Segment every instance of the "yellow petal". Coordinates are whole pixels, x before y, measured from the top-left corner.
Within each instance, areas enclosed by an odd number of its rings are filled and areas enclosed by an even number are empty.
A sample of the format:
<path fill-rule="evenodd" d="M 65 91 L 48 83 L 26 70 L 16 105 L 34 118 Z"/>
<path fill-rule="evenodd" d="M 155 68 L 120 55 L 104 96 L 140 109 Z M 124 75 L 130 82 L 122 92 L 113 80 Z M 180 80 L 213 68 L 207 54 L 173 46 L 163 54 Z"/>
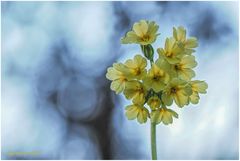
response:
<path fill-rule="evenodd" d="M 185 43 L 185 47 L 188 48 L 196 48 L 198 45 L 197 39 L 195 37 L 191 37 L 187 39 Z"/>
<path fill-rule="evenodd" d="M 140 108 L 140 110 L 137 117 L 138 122 L 141 123 L 141 124 L 146 122 L 147 120 L 147 118 L 148 114 L 146 110 L 142 108 L 141 110 Z"/>
<path fill-rule="evenodd" d="M 156 92 L 160 92 L 165 86 L 164 82 L 160 81 L 153 81 L 151 85 L 152 89 Z"/>
<path fill-rule="evenodd" d="M 166 111 L 164 111 L 162 118 L 162 122 L 166 125 L 167 125 L 172 122 L 172 118 L 170 114 L 169 116 L 169 113 Z"/>
<path fill-rule="evenodd" d="M 118 79 L 122 77 L 122 73 L 121 72 L 116 70 L 115 68 L 111 67 L 110 66 L 107 70 L 106 78 L 110 80 L 113 80 Z"/>
<path fill-rule="evenodd" d="M 193 91 L 190 84 L 186 84 L 183 88 L 183 91 L 186 96 L 190 96 L 191 95 Z"/>
<path fill-rule="evenodd" d="M 159 28 L 159 27 L 154 21 L 150 21 L 152 22 L 149 22 L 148 27 L 148 34 L 151 35 L 156 35 L 157 34 L 158 36 L 157 32 Z"/>
<path fill-rule="evenodd" d="M 190 102 L 193 104 L 198 104 L 200 98 L 198 92 L 194 91 L 190 97 Z"/>
<path fill-rule="evenodd" d="M 191 69 L 185 68 L 187 69 L 182 69 L 178 71 L 179 77 L 180 78 L 184 80 L 190 81 L 188 80 L 191 80 L 194 76 L 195 78 L 195 72 Z"/>
<path fill-rule="evenodd" d="M 121 42 L 122 44 L 137 43 L 139 38 L 136 34 L 135 32 L 131 31 L 127 32 L 127 34 L 123 37 L 121 38 Z"/>
<path fill-rule="evenodd" d="M 126 117 L 130 120 L 132 120 L 136 118 L 139 112 L 139 110 L 137 106 L 134 105 L 130 105 L 126 107 L 126 114 L 125 112 Z"/>
<path fill-rule="evenodd" d="M 173 117 L 178 118 L 178 114 L 174 111 L 170 109 L 167 110 L 170 112 Z"/>
<path fill-rule="evenodd" d="M 161 69 L 162 69 L 166 72 L 170 72 L 171 70 L 171 65 L 164 59 L 159 59 L 161 58 L 157 59 L 155 64 Z"/>
<path fill-rule="evenodd" d="M 151 114 L 151 122 L 157 124 L 159 124 L 162 120 L 163 113 L 161 112 L 159 111 L 161 110 L 155 110 L 157 111 L 153 111 Z"/>
<path fill-rule="evenodd" d="M 166 38 L 165 44 L 165 48 L 166 52 L 172 52 L 173 47 L 175 42 L 175 39 L 171 38 Z"/>
<path fill-rule="evenodd" d="M 178 41 L 184 42 L 186 38 L 186 29 L 185 31 L 184 27 L 180 26 L 176 29 L 177 28 L 173 27 L 173 37 Z"/>
<path fill-rule="evenodd" d="M 124 64 L 120 63 L 114 63 L 113 66 L 116 70 L 121 71 L 125 70 L 126 68 Z"/>
<path fill-rule="evenodd" d="M 169 106 L 172 105 L 173 101 L 173 99 L 171 95 L 165 92 L 162 94 L 162 101 L 163 101 L 165 105 Z"/>
<path fill-rule="evenodd" d="M 146 21 L 144 20 L 139 21 L 141 22 L 134 23 L 133 27 L 133 31 L 135 32 L 137 36 L 142 37 L 147 33 L 148 29 L 148 25 Z"/>
<path fill-rule="evenodd" d="M 142 105 L 145 101 L 145 93 L 138 93 L 134 96 L 133 101 L 133 103 Z"/>
<path fill-rule="evenodd" d="M 125 63 L 125 65 L 129 68 L 136 68 L 137 66 L 136 62 L 135 64 L 134 61 L 132 59 L 128 59 Z"/>
<path fill-rule="evenodd" d="M 165 53 L 165 50 L 162 48 L 158 48 L 157 50 L 159 57 L 159 58 L 163 58 Z"/>
<path fill-rule="evenodd" d="M 136 65 L 142 69 L 146 67 L 147 65 L 147 60 L 143 57 L 140 55 L 136 55 L 134 58 L 134 63 L 135 61 Z"/>
<path fill-rule="evenodd" d="M 129 80 L 126 84 L 125 91 L 124 89 L 124 94 L 127 99 L 131 99 L 131 98 L 133 99 L 133 103 L 138 104 L 143 104 L 145 101 L 146 92 L 147 92 L 145 88 L 141 82 L 134 80 L 130 81 Z"/>
<path fill-rule="evenodd" d="M 176 57 L 166 57 L 166 60 L 171 64 L 175 64 L 180 62 L 182 60 L 180 58 Z"/>
<path fill-rule="evenodd" d="M 184 94 L 181 90 L 177 92 L 174 96 L 175 103 L 180 107 L 184 107 L 183 106 L 188 104 L 189 99 L 188 96 L 184 95 Z"/>
<path fill-rule="evenodd" d="M 183 68 L 193 68 L 197 66 L 197 62 L 195 61 L 195 57 L 191 55 L 183 57 L 180 63 Z"/>
<path fill-rule="evenodd" d="M 112 88 L 110 89 L 116 92 L 116 94 L 122 93 L 121 92 L 124 90 L 125 86 L 125 82 L 127 81 L 123 81 L 119 79 L 115 80 L 111 83 L 111 84 L 110 88 Z"/>
<path fill-rule="evenodd" d="M 207 92 L 206 89 L 208 88 L 208 84 L 207 83 L 203 81 L 196 80 L 191 82 L 193 92 L 194 91 L 196 91 L 200 93 L 206 93 Z"/>

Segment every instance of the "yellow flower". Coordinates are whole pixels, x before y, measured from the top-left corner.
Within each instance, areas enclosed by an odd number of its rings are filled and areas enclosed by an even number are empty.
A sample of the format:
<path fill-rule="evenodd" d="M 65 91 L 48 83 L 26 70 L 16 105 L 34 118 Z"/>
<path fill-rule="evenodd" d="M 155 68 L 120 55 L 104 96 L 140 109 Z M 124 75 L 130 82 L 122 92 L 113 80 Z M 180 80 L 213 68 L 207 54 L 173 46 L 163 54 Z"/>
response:
<path fill-rule="evenodd" d="M 147 72 L 145 68 L 146 68 L 147 64 L 147 60 L 143 57 L 141 55 L 138 55 L 134 56 L 134 59 L 130 59 L 125 62 L 125 66 L 126 66 L 128 71 L 125 72 L 128 72 L 127 77 L 130 79 L 134 78 L 139 80 L 143 78 L 146 74 Z"/>
<path fill-rule="evenodd" d="M 168 64 L 168 60 L 167 62 L 166 59 L 159 58 L 157 59 L 155 64 L 162 69 L 167 73 L 168 73 L 168 74 L 170 77 L 171 80 L 173 77 L 176 77 L 176 74 L 173 69 L 173 65 L 169 63 Z"/>
<path fill-rule="evenodd" d="M 184 56 L 179 63 L 173 65 L 173 71 L 177 74 L 175 75 L 181 79 L 189 81 L 190 80 L 194 77 L 195 77 L 195 72 L 191 69 L 197 66 L 197 62 L 195 61 L 195 57 L 191 55 L 186 55 L 188 56 Z"/>
<path fill-rule="evenodd" d="M 146 76 L 143 80 L 144 85 L 148 88 L 146 89 L 151 89 L 151 88 L 156 92 L 158 92 L 163 89 L 168 82 L 170 78 L 170 77 L 166 71 L 163 69 L 165 68 L 154 63 Z"/>
<path fill-rule="evenodd" d="M 190 101 L 192 104 L 196 104 L 199 102 L 200 96 L 199 98 L 199 93 L 205 94 L 207 92 L 206 90 L 208 87 L 207 83 L 203 81 L 195 80 L 196 81 L 192 81 L 190 82 L 193 93 L 192 94 L 190 97 Z"/>
<path fill-rule="evenodd" d="M 176 104 L 180 107 L 184 107 L 182 106 L 189 104 L 189 97 L 192 93 L 192 91 L 191 87 L 186 81 L 176 78 L 174 78 L 167 86 L 164 90 L 162 95 L 162 99 L 164 103 L 164 104 L 169 106 L 172 105 L 173 101 L 174 100 Z"/>
<path fill-rule="evenodd" d="M 192 49 L 195 48 L 199 45 L 198 44 L 197 39 L 195 37 L 191 37 L 187 39 L 186 36 L 186 29 L 185 31 L 184 27 L 180 26 L 176 29 L 174 26 L 173 31 L 173 36 L 175 39 L 175 40 L 179 42 L 184 46 L 186 53 L 191 53 L 196 51 Z"/>
<path fill-rule="evenodd" d="M 164 50 L 163 48 L 158 48 L 157 51 L 159 55 L 160 58 L 165 58 L 170 64 L 174 64 L 180 62 L 180 61 L 184 54 L 184 52 L 183 48 L 180 47 L 174 38 L 167 38 L 165 42 L 165 46 Z"/>
<path fill-rule="evenodd" d="M 157 97 L 159 96 L 153 96 L 149 98 L 147 102 L 147 103 L 152 110 L 154 110 L 160 107 L 161 102 L 159 98 Z"/>
<path fill-rule="evenodd" d="M 156 39 L 159 34 L 157 34 L 157 31 L 159 27 L 154 21 L 139 20 L 141 21 L 134 23 L 132 30 L 126 33 L 126 35 L 122 38 L 121 39 L 121 43 L 123 44 L 134 43 L 144 45 L 152 44 Z"/>
<path fill-rule="evenodd" d="M 130 120 L 133 120 L 137 118 L 138 122 L 141 123 L 141 124 L 146 122 L 149 115 L 149 114 L 148 110 L 143 106 L 134 104 L 132 105 L 130 105 L 126 107 L 126 114 L 125 112 L 126 117 Z"/>
<path fill-rule="evenodd" d="M 167 109 L 166 107 L 162 107 L 164 108 L 161 108 L 152 112 L 151 115 L 151 122 L 154 123 L 158 124 L 162 122 L 166 125 L 171 124 L 173 121 L 173 117 L 178 118 L 178 114 L 174 111 L 170 109 Z"/>
<path fill-rule="evenodd" d="M 125 85 L 127 81 L 126 73 L 125 75 L 126 67 L 125 68 L 124 64 L 120 63 L 115 63 L 114 62 L 113 67 L 109 67 L 107 70 L 107 74 L 106 75 L 107 79 L 112 80 L 111 86 L 110 88 L 118 94 L 122 92 L 125 88 Z"/>
<path fill-rule="evenodd" d="M 134 80 L 127 82 L 126 85 L 124 92 L 125 97 L 128 99 L 133 99 L 133 103 L 138 104 L 143 104 L 145 101 L 145 97 L 147 92 L 145 88 L 141 82 Z"/>

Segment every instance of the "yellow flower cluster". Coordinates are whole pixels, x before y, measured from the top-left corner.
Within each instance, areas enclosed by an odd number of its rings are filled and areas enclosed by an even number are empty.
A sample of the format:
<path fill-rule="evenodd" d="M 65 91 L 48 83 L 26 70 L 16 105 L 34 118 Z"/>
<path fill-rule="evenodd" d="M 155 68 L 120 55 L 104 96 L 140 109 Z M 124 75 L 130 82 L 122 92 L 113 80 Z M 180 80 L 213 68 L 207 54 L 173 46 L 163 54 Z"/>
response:
<path fill-rule="evenodd" d="M 198 93 L 205 94 L 208 87 L 207 82 L 196 80 L 192 80 L 195 76 L 194 68 L 198 65 L 193 54 L 195 52 L 194 47 L 195 49 L 198 45 L 197 39 L 193 37 L 186 38 L 186 31 L 183 27 L 173 28 L 173 36 L 166 39 L 164 48 L 157 48 L 158 57 L 156 61 L 153 60 L 154 51 L 151 45 L 156 39 L 159 34 L 157 32 L 159 27 L 154 21 L 148 21 L 142 20 L 134 24 L 132 30 L 128 32 L 120 41 L 124 44 L 134 43 L 140 45 L 144 56 L 139 55 L 135 55 L 133 59 L 129 59 L 124 63 L 114 63 L 113 66 L 108 68 L 106 77 L 113 82 L 111 84 L 111 89 L 117 93 L 115 94 L 123 93 L 127 99 L 132 100 L 132 104 L 126 107 L 126 115 L 129 120 L 137 119 L 139 123 L 145 123 L 150 118 L 152 123 L 160 124 L 161 122 L 166 125 L 173 123 L 173 117 L 178 118 L 178 114 L 166 106 L 171 106 L 174 102 L 178 107 L 182 107 L 190 103 L 197 104 L 200 98 Z M 149 60 L 151 67 L 147 71 L 147 63 Z M 149 110 L 146 106 L 146 103 L 149 107 Z"/>

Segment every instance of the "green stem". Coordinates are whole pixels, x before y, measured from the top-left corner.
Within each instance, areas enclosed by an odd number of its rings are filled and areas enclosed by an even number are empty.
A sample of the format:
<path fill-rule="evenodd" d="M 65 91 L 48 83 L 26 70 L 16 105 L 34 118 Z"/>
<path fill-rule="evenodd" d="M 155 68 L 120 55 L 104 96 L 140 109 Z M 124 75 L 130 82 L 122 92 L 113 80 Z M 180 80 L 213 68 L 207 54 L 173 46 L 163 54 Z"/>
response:
<path fill-rule="evenodd" d="M 157 160 L 157 154 L 156 139 L 156 124 L 155 123 L 151 123 L 151 148 L 152 156 L 152 160 Z"/>

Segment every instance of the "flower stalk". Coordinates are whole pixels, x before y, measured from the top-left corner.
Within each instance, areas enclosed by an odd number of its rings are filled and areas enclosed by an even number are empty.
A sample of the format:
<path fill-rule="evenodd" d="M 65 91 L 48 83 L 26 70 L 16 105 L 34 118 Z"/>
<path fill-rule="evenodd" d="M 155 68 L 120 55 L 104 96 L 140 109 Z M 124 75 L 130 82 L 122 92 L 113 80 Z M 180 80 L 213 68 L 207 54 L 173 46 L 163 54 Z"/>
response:
<path fill-rule="evenodd" d="M 157 152 L 156 137 L 156 124 L 155 123 L 151 123 L 151 148 L 152 160 L 157 160 Z"/>

